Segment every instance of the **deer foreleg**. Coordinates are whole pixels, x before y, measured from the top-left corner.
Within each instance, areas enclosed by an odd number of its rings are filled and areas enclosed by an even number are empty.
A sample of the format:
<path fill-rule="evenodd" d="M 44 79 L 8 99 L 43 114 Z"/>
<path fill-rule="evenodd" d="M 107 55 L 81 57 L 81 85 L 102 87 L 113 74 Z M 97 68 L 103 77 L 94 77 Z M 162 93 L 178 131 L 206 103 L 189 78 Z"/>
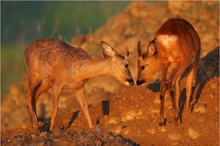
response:
<path fill-rule="evenodd" d="M 92 128 L 92 124 L 89 114 L 88 109 L 88 105 L 86 100 L 84 91 L 84 87 L 81 88 L 76 90 L 76 97 L 85 115 L 88 123 L 89 127 Z"/>

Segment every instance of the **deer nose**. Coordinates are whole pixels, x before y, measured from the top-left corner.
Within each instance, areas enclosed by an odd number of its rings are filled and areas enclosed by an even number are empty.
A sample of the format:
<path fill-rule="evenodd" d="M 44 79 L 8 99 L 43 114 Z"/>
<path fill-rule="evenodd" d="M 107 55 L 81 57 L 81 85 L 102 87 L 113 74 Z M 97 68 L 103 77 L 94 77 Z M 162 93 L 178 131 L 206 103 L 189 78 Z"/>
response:
<path fill-rule="evenodd" d="M 126 80 L 130 85 L 134 85 L 134 80 L 132 79 L 128 79 Z"/>
<path fill-rule="evenodd" d="M 146 82 L 143 80 L 137 80 L 136 83 L 139 87 L 141 85 Z"/>

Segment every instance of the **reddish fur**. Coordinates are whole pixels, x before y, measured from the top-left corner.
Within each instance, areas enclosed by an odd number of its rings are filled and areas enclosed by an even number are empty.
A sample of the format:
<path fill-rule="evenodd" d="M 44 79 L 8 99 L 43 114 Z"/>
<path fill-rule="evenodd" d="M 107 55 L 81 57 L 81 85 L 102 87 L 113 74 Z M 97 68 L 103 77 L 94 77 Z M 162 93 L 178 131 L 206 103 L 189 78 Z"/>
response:
<path fill-rule="evenodd" d="M 174 69 L 168 78 L 168 85 L 172 96 L 173 92 L 175 99 L 172 100 L 173 108 L 176 109 L 176 116 L 175 118 L 178 123 L 179 117 L 179 101 L 180 93 L 179 82 L 180 78 L 188 67 L 189 72 L 187 76 L 186 99 L 186 109 L 189 110 L 189 105 L 193 80 L 195 76 L 200 56 L 200 39 L 197 33 L 191 24 L 185 20 L 180 18 L 170 19 L 165 22 L 159 29 L 156 34 L 155 39 L 152 41 L 150 46 L 154 45 L 154 47 L 149 47 L 147 53 L 140 54 L 140 46 L 138 50 L 139 57 L 139 70 L 137 84 L 142 84 L 147 80 L 152 77 L 155 72 L 161 70 L 161 93 L 160 97 L 161 101 L 160 116 L 160 125 L 164 125 L 164 98 L 166 90 L 166 83 L 168 71 L 168 67 Z M 147 70 L 142 71 L 140 66 L 147 63 L 149 65 Z M 154 55 L 150 55 L 149 51 L 150 52 L 154 52 Z M 145 74 L 148 74 L 147 78 Z"/>
<path fill-rule="evenodd" d="M 92 125 L 89 114 L 84 92 L 84 84 L 88 79 L 93 78 L 98 76 L 109 75 L 114 76 L 120 81 L 125 84 L 133 85 L 133 80 L 130 72 L 129 67 L 125 68 L 124 65 L 126 63 L 128 67 L 128 56 L 121 58 L 120 55 L 115 52 L 110 45 L 104 42 L 101 42 L 102 48 L 104 53 L 107 57 L 103 60 L 92 60 L 89 56 L 83 49 L 77 48 L 72 47 L 58 39 L 42 38 L 33 43 L 26 49 L 25 53 L 25 57 L 28 69 L 28 78 L 29 84 L 26 96 L 27 102 L 28 107 L 30 112 L 35 130 L 38 131 L 38 122 L 36 114 L 36 108 L 35 101 L 39 96 L 40 94 L 44 92 L 50 88 L 52 88 L 53 110 L 51 118 L 50 132 L 51 130 L 52 132 L 55 119 L 57 114 L 59 97 L 63 88 L 67 88 L 75 90 L 76 96 L 80 104 L 88 122 L 90 128 Z M 118 71 L 118 74 L 114 73 Z"/>

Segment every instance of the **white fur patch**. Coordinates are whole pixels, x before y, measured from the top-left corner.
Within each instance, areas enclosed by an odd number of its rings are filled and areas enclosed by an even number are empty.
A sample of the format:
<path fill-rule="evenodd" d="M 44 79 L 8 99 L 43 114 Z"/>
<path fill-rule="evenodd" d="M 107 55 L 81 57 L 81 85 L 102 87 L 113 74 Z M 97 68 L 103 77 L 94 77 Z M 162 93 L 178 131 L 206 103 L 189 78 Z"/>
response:
<path fill-rule="evenodd" d="M 174 49 L 172 47 L 176 45 L 177 45 L 178 41 L 177 43 L 178 39 L 178 36 L 174 35 L 158 35 L 157 38 L 158 43 L 161 43 L 164 47 L 165 45 L 164 49 L 166 49 L 169 54 L 169 50 L 170 50 Z M 175 61 L 172 55 L 168 54 L 166 55 L 170 55 L 168 57 L 168 59 L 170 62 L 174 62 Z"/>
<path fill-rule="evenodd" d="M 168 47 L 171 46 L 169 45 L 174 43 L 178 40 L 178 36 L 174 35 L 158 35 L 157 37 L 157 41 Z"/>

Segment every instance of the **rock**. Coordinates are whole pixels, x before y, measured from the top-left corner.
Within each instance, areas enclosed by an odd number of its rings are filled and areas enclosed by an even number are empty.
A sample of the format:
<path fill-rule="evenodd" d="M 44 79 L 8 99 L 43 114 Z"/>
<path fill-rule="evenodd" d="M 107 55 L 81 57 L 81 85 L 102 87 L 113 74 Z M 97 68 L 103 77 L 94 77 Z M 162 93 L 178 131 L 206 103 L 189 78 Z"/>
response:
<path fill-rule="evenodd" d="M 126 120 L 133 120 L 135 118 L 136 114 L 133 110 L 126 113 Z"/>
<path fill-rule="evenodd" d="M 160 128 L 161 132 L 165 132 L 166 130 L 165 126 L 163 126 Z"/>
<path fill-rule="evenodd" d="M 202 103 L 197 103 L 194 105 L 193 112 L 196 112 L 205 113 L 206 109 L 206 105 Z"/>
<path fill-rule="evenodd" d="M 54 139 L 54 142 L 59 142 L 60 140 L 61 139 L 58 138 Z"/>
<path fill-rule="evenodd" d="M 116 124 L 120 122 L 121 121 L 120 117 L 109 117 L 109 124 L 114 123 L 112 124 Z"/>
<path fill-rule="evenodd" d="M 123 132 L 125 135 L 129 134 L 130 130 L 127 128 L 126 127 L 123 131 Z"/>
<path fill-rule="evenodd" d="M 31 138 L 34 138 L 32 139 L 36 138 L 36 134 L 31 134 Z"/>
<path fill-rule="evenodd" d="M 39 136 L 41 136 L 42 137 L 47 135 L 47 132 L 45 131 L 43 132 L 41 132 Z"/>
<path fill-rule="evenodd" d="M 168 138 L 173 141 L 177 141 L 181 139 L 182 135 L 178 132 L 175 132 L 168 134 Z"/>
<path fill-rule="evenodd" d="M 122 128 L 122 126 L 118 125 L 115 130 L 115 133 L 119 134 L 121 132 Z"/>
<path fill-rule="evenodd" d="M 189 135 L 192 139 L 196 139 L 200 136 L 199 131 L 194 129 L 190 127 L 188 130 Z"/>
<path fill-rule="evenodd" d="M 215 97 L 215 95 L 211 93 L 210 96 L 211 99 L 214 99 Z"/>

